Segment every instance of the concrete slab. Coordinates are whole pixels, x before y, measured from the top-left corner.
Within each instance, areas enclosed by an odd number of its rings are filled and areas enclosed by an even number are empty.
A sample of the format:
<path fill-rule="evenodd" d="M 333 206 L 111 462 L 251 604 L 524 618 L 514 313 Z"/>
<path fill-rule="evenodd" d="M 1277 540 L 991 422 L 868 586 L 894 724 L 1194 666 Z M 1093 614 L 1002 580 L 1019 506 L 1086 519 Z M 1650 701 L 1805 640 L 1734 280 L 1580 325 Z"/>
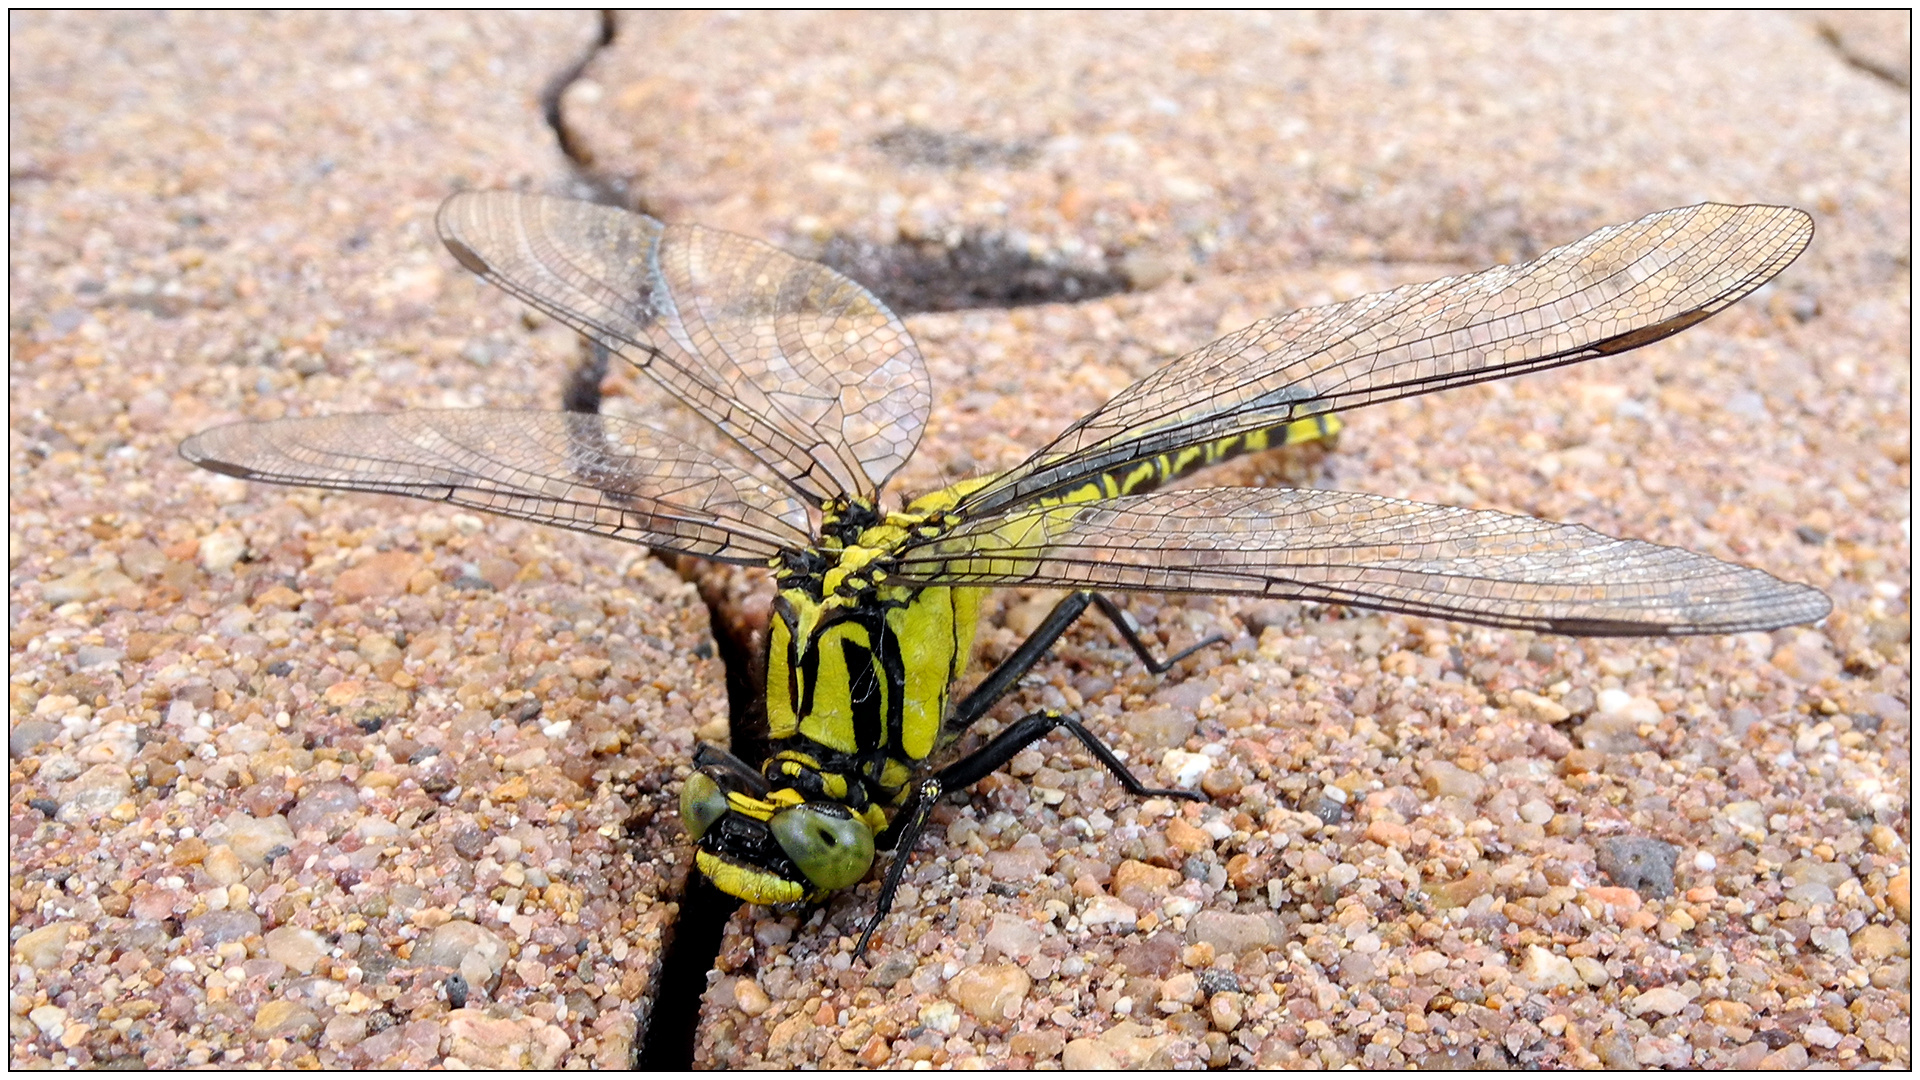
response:
<path fill-rule="evenodd" d="M 825 255 L 911 310 L 1083 298 L 1091 293 L 1262 268 L 1386 261 L 1483 265 L 1523 258 L 1598 225 L 1702 200 L 1790 202 L 1814 208 L 1907 188 L 1905 94 L 1842 58 L 1815 20 L 1753 13 L 783 13 L 635 14 L 562 99 L 562 118 L 604 176 L 623 180 L 658 217 L 704 222 Z M 1831 257 L 1907 236 L 1904 201 L 1890 197 L 1832 221 L 1822 249 Z M 965 285 L 991 267 L 996 284 Z"/>

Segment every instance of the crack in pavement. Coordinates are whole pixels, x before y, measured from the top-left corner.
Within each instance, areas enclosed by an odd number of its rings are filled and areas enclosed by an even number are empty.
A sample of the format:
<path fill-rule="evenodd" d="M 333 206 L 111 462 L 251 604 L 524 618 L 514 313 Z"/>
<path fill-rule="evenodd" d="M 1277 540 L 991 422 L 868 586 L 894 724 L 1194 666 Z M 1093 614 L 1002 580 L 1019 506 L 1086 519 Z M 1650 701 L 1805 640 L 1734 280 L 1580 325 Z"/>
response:
<path fill-rule="evenodd" d="M 1852 48 L 1839 28 L 1827 21 L 1819 21 L 1816 25 L 1819 36 L 1841 59 L 1851 66 L 1904 91 L 1911 89 L 1911 73 L 1881 62 Z"/>
<path fill-rule="evenodd" d="M 560 150 L 572 165 L 575 179 L 585 190 L 584 194 L 592 201 L 606 205 L 627 207 L 626 184 L 594 170 L 592 150 L 564 124 L 563 101 L 566 91 L 579 80 L 598 55 L 614 43 L 618 33 L 618 21 L 613 10 L 603 9 L 598 12 L 599 33 L 573 62 L 548 81 L 539 96 L 543 117 L 554 136 Z"/>
<path fill-rule="evenodd" d="M 650 1005 L 642 1001 L 636 1008 L 636 1033 L 630 1066 L 643 1070 L 691 1070 L 707 976 L 715 965 L 725 927 L 738 904 L 696 875 L 690 876 L 653 982 Z M 598 35 L 573 62 L 548 81 L 539 96 L 543 116 L 562 153 L 572 165 L 573 179 L 587 199 L 620 208 L 633 205 L 628 183 L 595 170 L 591 149 L 565 125 L 562 103 L 567 90 L 580 79 L 598 55 L 616 41 L 619 26 L 613 11 L 601 10 Z M 711 630 L 725 669 L 731 729 L 744 731 L 757 697 L 747 675 L 754 667 L 741 642 L 727 632 L 727 622 L 710 589 L 702 587 L 699 595 L 709 611 Z M 612 352 L 605 344 L 582 337 L 582 356 L 561 392 L 563 411 L 598 414 Z M 651 555 L 690 582 L 701 584 L 699 561 L 655 554 Z"/>
<path fill-rule="evenodd" d="M 827 239 L 818 260 L 867 287 L 899 314 L 1084 301 L 1136 288 L 1124 253 L 1077 261 L 1032 254 L 1024 244 L 998 231 L 973 230 L 943 242 L 877 242 L 840 232 Z M 597 166 L 591 145 L 566 124 L 564 95 L 617 39 L 620 27 L 613 11 L 601 11 L 599 36 L 575 61 L 549 81 L 540 97 L 544 118 L 573 169 L 576 182 L 591 201 L 638 210 L 658 217 L 634 178 L 612 175 Z M 908 127 L 881 136 L 876 145 L 887 155 L 913 165 L 959 168 L 984 158 L 1019 164 L 1032 157 L 1032 146 L 949 135 Z"/>

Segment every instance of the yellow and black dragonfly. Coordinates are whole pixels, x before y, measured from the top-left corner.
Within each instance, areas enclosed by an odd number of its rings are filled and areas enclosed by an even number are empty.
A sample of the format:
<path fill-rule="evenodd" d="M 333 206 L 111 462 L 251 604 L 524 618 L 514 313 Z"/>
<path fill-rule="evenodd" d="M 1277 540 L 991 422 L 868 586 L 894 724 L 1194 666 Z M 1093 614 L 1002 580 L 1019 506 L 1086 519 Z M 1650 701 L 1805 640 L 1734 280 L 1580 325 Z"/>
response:
<path fill-rule="evenodd" d="M 480 410 L 351 415 L 228 425 L 188 438 L 180 452 L 199 466 L 247 480 L 416 496 L 714 560 L 771 567 L 778 586 L 766 660 L 765 702 L 773 752 L 758 768 L 715 747 L 700 746 L 680 801 L 699 867 L 723 891 L 762 905 L 816 902 L 865 878 L 878 848 L 898 850 L 856 954 L 887 914 L 910 854 L 942 793 L 967 787 L 1056 729 L 1073 735 L 1133 794 L 1200 798 L 1196 792 L 1151 789 L 1074 716 L 1044 710 L 1014 721 L 974 754 L 930 772 L 931 757 L 989 711 L 1090 606 L 1101 610 L 1153 671 L 1166 670 L 1103 590 L 1215 593 L 1307 600 L 1571 635 L 1680 635 L 1762 630 L 1820 619 L 1831 607 L 1821 591 L 1695 553 L 1521 516 L 1334 491 L 1260 488 L 1160 490 L 1167 482 L 1234 455 L 1318 437 L 1337 428 L 1336 412 L 1625 352 L 1692 327 L 1767 282 L 1806 248 L 1813 221 L 1795 208 L 1701 204 L 1606 228 L 1527 263 L 1412 285 L 1261 321 L 1175 360 L 1121 392 L 1010 470 L 902 501 L 885 490 L 918 444 L 933 400 L 927 367 L 903 323 L 872 294 L 835 271 L 748 238 L 586 203 L 501 191 L 454 195 L 438 213 L 440 236 L 460 264 L 623 357 L 705 426 L 577 413 Z M 986 589 L 1034 585 L 1073 590 L 1012 655 L 956 700 Z"/>

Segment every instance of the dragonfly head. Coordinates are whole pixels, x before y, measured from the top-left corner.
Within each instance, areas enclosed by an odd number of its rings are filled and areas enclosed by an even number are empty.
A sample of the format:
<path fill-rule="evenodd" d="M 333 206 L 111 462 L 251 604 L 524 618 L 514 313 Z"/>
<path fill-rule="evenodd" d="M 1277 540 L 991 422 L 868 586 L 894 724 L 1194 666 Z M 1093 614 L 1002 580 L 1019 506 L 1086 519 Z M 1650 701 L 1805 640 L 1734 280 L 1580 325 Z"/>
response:
<path fill-rule="evenodd" d="M 702 745 L 694 771 L 681 789 L 681 816 L 690 836 L 698 843 L 696 862 L 702 872 L 721 890 L 751 902 L 770 905 L 818 900 L 865 877 L 874 857 L 873 824 L 840 803 L 829 800 L 808 800 L 792 787 L 777 789 L 739 759 Z"/>

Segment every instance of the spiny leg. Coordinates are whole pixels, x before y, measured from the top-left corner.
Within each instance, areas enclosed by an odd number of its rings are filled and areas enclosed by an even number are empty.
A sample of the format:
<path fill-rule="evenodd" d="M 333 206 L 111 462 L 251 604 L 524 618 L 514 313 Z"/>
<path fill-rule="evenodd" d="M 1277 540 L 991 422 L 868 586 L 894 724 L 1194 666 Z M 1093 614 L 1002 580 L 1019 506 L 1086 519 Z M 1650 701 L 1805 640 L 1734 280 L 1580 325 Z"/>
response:
<path fill-rule="evenodd" d="M 894 854 L 874 910 L 857 944 L 852 957 L 855 962 L 861 959 L 874 933 L 890 911 L 913 850 L 924 831 L 932 812 L 944 790 L 938 777 L 931 777 L 920 781 L 909 804 L 895 820 L 894 825 L 876 841 L 877 847 L 894 849 Z"/>
<path fill-rule="evenodd" d="M 1174 654 L 1163 661 L 1156 661 L 1134 626 L 1131 617 L 1104 593 L 1089 593 L 1093 601 L 1103 612 L 1151 673 L 1157 675 L 1164 674 L 1180 661 L 1209 646 L 1226 643 L 1228 639 L 1222 634 L 1213 634 L 1191 646 Z"/>
<path fill-rule="evenodd" d="M 1163 661 L 1155 658 L 1123 610 L 1103 593 L 1075 591 L 1063 598 L 1043 621 L 1013 653 L 990 673 L 954 708 L 947 725 L 950 731 L 963 730 L 989 711 L 1039 660 L 1092 603 L 1111 621 L 1124 640 L 1153 674 L 1163 674 L 1183 659 L 1206 647 L 1227 641 L 1222 635 L 1213 635 Z"/>
<path fill-rule="evenodd" d="M 944 792 L 968 787 L 1003 766 L 1027 746 L 1060 727 L 1072 734 L 1136 797 L 1168 797 L 1199 800 L 1205 796 L 1193 791 L 1146 788 L 1102 741 L 1077 720 L 1050 709 L 1027 716 L 1001 732 L 987 746 L 918 784 L 908 804 L 876 842 L 877 847 L 895 852 L 874 911 L 856 947 L 853 959 L 859 959 L 891 907 L 913 852 L 928 823 L 934 807 Z M 950 731 L 964 730 L 988 711 L 1025 675 L 1092 603 L 1098 607 L 1151 673 L 1162 674 L 1193 653 L 1227 639 L 1215 634 L 1163 660 L 1155 658 L 1123 610 L 1104 594 L 1078 590 L 1063 598 L 1036 630 L 957 705 L 947 723 Z"/>
<path fill-rule="evenodd" d="M 1148 788 L 1131 773 L 1124 762 L 1092 732 L 1075 718 L 1055 710 L 1044 710 L 1029 715 L 1007 727 L 983 748 L 940 771 L 934 778 L 947 790 L 957 790 L 970 786 L 1007 763 L 1023 749 L 1057 729 L 1063 729 L 1079 740 L 1119 781 L 1128 793 L 1137 797 L 1172 797 L 1199 801 L 1206 799 L 1202 793 L 1177 789 Z"/>
<path fill-rule="evenodd" d="M 965 789 L 1003 766 L 1024 749 L 1059 728 L 1075 736 L 1120 782 L 1125 790 L 1136 797 L 1164 797 L 1203 801 L 1204 794 L 1180 789 L 1149 788 L 1136 778 L 1116 754 L 1078 720 L 1052 709 L 1030 714 L 1006 728 L 986 746 L 919 783 L 910 802 L 891 829 L 879 839 L 878 846 L 895 852 L 874 911 L 855 949 L 854 960 L 858 960 L 891 908 L 909 861 L 940 797 L 947 791 Z"/>

